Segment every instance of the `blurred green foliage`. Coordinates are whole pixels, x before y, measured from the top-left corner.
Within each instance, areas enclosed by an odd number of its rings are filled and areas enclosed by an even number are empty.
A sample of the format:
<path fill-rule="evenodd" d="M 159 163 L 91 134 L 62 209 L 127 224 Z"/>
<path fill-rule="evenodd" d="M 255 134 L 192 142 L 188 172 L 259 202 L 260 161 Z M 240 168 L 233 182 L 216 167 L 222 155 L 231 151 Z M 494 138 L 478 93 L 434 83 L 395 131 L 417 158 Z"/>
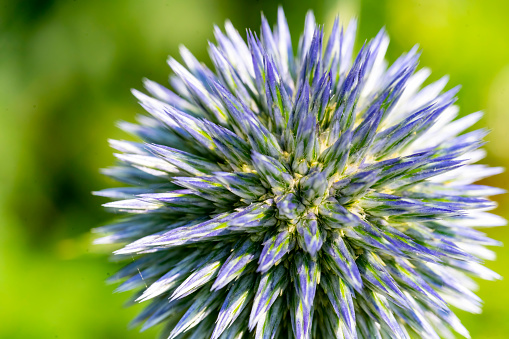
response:
<path fill-rule="evenodd" d="M 275 22 L 277 3 L 268 1 L 210 0 L 115 0 L 109 1 L 5 0 L 0 2 L 0 167 L 0 338 L 154 338 L 157 330 L 141 333 L 127 329 L 127 323 L 141 308 L 122 308 L 126 295 L 111 294 L 114 288 L 102 282 L 120 265 L 106 262 L 106 254 L 112 249 L 91 245 L 90 228 L 108 222 L 109 216 L 98 206 L 104 201 L 90 195 L 90 191 L 112 186 L 112 182 L 98 174 L 98 170 L 114 162 L 106 138 L 126 138 L 115 126 L 115 121 L 122 119 L 131 121 L 140 108 L 129 92 L 129 88 L 140 88 L 142 76 L 164 83 L 169 72 L 164 60 L 170 55 L 177 56 L 179 44 L 184 44 L 200 59 L 207 63 L 207 40 L 213 40 L 213 24 L 221 25 L 228 17 L 242 33 L 247 28 L 257 29 L 260 23 L 259 12 L 263 10 L 271 22 Z M 392 39 L 388 57 L 392 60 L 418 42 L 423 50 L 421 63 L 435 71 L 432 80 L 449 73 L 451 86 L 462 83 L 459 104 L 463 114 L 482 109 L 488 114 L 479 125 L 490 127 L 487 164 L 509 166 L 508 138 L 509 114 L 506 101 L 509 96 L 509 3 L 505 1 L 459 0 L 390 0 L 342 1 L 323 0 L 319 1 L 282 1 L 296 43 L 307 9 L 314 9 L 318 22 L 324 22 L 329 30 L 338 11 L 344 20 L 357 15 L 360 19 L 359 41 L 372 37 L 382 26 L 386 27 Z M 486 303 L 482 315 L 459 314 L 474 338 L 506 338 L 509 331 L 509 284 L 504 280 L 496 282 L 480 282 L 479 294 Z M 504 276 L 509 276 L 509 253 L 505 247 L 495 248 L 499 259 L 486 265 Z M 490 237 L 509 243 L 509 228 L 488 229 Z M 509 189 L 509 177 L 503 174 L 483 182 Z M 498 196 L 499 213 L 507 217 L 508 196 Z"/>

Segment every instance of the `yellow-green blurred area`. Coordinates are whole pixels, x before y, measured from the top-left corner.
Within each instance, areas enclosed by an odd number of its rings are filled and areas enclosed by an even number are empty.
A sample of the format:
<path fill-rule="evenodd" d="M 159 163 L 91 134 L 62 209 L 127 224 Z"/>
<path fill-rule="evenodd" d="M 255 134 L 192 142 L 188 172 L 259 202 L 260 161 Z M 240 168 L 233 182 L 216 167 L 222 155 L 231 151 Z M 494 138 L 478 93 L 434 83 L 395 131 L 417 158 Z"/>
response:
<path fill-rule="evenodd" d="M 170 71 L 165 62 L 168 55 L 178 56 L 178 46 L 183 43 L 200 59 L 211 65 L 207 55 L 207 40 L 213 41 L 213 24 L 222 25 L 228 17 L 242 34 L 246 28 L 259 29 L 261 9 L 271 22 L 275 22 L 277 5 L 283 4 L 295 44 L 302 29 L 306 10 L 314 9 L 318 22 L 326 24 L 325 31 L 330 30 L 335 14 L 340 13 L 343 20 L 356 16 L 360 19 L 358 46 L 385 25 L 391 37 L 388 57 L 391 61 L 418 42 L 423 50 L 420 65 L 433 69 L 432 80 L 450 74 L 449 88 L 458 84 L 463 84 L 458 103 L 463 114 L 485 109 L 486 116 L 477 126 L 492 129 L 487 142 L 488 157 L 483 161 L 494 166 L 509 166 L 508 138 L 509 134 L 509 1 L 453 0 L 290 1 L 190 0 L 183 1 L 153 0 L 44 0 L 5 0 L 0 3 L 0 338 L 155 338 L 158 329 L 139 334 L 137 329 L 129 330 L 126 325 L 142 307 L 123 308 L 127 295 L 113 294 L 114 286 L 105 285 L 104 280 L 119 268 L 119 264 L 108 262 L 108 254 L 113 248 L 91 245 L 90 228 L 107 223 L 110 217 L 100 206 L 105 199 L 91 196 L 91 191 L 114 186 L 113 182 L 99 174 L 98 169 L 113 164 L 112 150 L 107 145 L 107 138 L 128 138 L 114 126 L 117 120 L 133 121 L 141 109 L 129 92 L 130 88 L 141 88 L 143 76 L 165 84 Z M 486 263 L 488 267 L 505 276 L 506 280 L 491 282 L 479 281 L 479 296 L 485 301 L 484 312 L 479 315 L 457 312 L 474 338 L 509 338 L 509 253 L 506 246 L 497 248 L 498 261 Z M 487 230 L 490 237 L 509 243 L 509 228 L 501 227 Z M 486 180 L 482 183 L 509 189 L 509 176 L 502 174 Z M 496 212 L 507 217 L 508 195 L 494 197 L 500 205 Z"/>

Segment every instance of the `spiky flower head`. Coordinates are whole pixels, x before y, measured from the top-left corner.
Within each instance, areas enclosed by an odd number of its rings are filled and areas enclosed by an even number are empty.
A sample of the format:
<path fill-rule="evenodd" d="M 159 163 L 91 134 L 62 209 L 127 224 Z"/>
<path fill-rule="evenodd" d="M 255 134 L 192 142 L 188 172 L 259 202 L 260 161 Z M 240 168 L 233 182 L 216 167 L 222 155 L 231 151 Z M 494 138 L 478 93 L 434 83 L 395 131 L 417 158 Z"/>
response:
<path fill-rule="evenodd" d="M 504 220 L 486 212 L 495 206 L 485 196 L 501 193 L 499 189 L 472 184 L 479 179 L 498 173 L 500 169 L 473 164 L 485 156 L 481 148 L 485 130 L 462 133 L 482 116 L 478 112 L 457 120 L 458 109 L 454 104 L 457 87 L 443 93 L 446 77 L 421 88 L 430 70 L 417 68 L 419 53 L 415 47 L 388 66 L 384 56 L 389 40 L 384 29 L 352 58 L 356 28 L 355 20 L 343 31 L 337 18 L 327 41 L 310 12 L 295 55 L 282 9 L 273 30 L 263 16 L 260 35 L 247 31 L 247 43 L 228 21 L 224 32 L 215 28 L 217 43 L 208 47 L 215 71 L 198 62 L 188 50 L 181 47 L 182 64 L 170 57 L 172 91 L 147 79 L 144 84 L 151 96 L 133 91 L 150 116 L 139 116 L 138 124 L 120 123 L 121 128 L 139 137 L 143 142 L 111 141 L 120 164 L 104 173 L 132 186 L 98 192 L 116 200 L 104 205 L 126 215 L 116 223 L 98 230 L 109 234 L 98 243 L 128 243 L 115 254 L 131 262 L 111 279 L 125 279 L 118 291 L 140 289 L 135 301 L 152 301 L 132 324 L 144 323 L 142 330 L 162 322 L 169 338 L 409 338 L 412 333 L 424 338 L 452 337 L 451 329 L 467 337 L 468 333 L 448 305 L 478 313 L 481 301 L 472 292 L 474 276 L 492 280 L 498 276 L 480 264 L 493 254 L 483 246 L 497 244 L 473 227 L 502 225 Z"/>

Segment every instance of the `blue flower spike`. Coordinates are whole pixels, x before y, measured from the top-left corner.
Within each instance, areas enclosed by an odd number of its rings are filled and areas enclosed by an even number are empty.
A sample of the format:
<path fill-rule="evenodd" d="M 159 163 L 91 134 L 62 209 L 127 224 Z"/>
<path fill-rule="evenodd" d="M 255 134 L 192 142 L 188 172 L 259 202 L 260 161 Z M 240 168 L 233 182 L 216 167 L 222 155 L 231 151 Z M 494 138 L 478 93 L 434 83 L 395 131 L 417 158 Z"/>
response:
<path fill-rule="evenodd" d="M 384 30 L 354 53 L 356 20 L 343 29 L 336 17 L 329 39 L 324 38 L 323 27 L 317 26 L 312 12 L 308 12 L 298 46 L 293 46 L 283 10 L 279 7 L 277 23 L 273 29 L 262 15 L 260 34 L 249 30 L 245 41 L 230 23 L 214 30 L 217 43 L 208 47 L 214 70 L 199 62 L 184 46 L 180 49 L 182 63 L 170 57 L 170 89 L 145 79 L 146 94 L 132 91 L 148 114 L 139 117 L 136 124 L 121 122 L 119 127 L 137 137 L 137 141 L 110 141 L 119 163 L 103 173 L 127 185 L 94 193 L 113 200 L 103 206 L 121 215 L 114 223 L 95 229 L 104 236 L 95 241 L 101 244 L 121 244 L 115 255 L 129 263 L 109 280 L 122 282 L 117 291 L 137 290 L 136 301 L 149 304 L 131 325 L 141 325 L 143 330 L 162 323 L 169 338 L 219 339 L 328 338 L 357 339 L 380 338 L 453 338 L 453 330 L 466 338 L 470 335 L 449 307 L 480 313 L 480 299 L 469 289 L 475 286 L 471 278 L 496 279 L 500 276 L 481 265 L 495 256 L 486 246 L 500 245 L 476 228 L 505 225 L 505 220 L 488 212 L 496 206 L 487 197 L 503 193 L 501 189 L 474 184 L 480 179 L 500 173 L 502 169 L 476 164 L 486 154 L 482 149 L 485 129 L 464 132 L 483 116 L 479 112 L 457 119 L 456 88 L 443 92 L 447 77 L 422 87 L 430 72 L 417 66 L 420 53 L 416 46 L 390 65 L 383 59 L 390 40 Z"/>

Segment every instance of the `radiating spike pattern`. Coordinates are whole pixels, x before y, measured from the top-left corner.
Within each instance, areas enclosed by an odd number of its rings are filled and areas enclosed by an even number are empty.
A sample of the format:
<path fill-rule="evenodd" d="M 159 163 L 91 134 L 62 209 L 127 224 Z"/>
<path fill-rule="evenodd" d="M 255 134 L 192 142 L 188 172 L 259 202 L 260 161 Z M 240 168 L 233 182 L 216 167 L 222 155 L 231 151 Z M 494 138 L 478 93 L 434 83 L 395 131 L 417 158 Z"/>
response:
<path fill-rule="evenodd" d="M 500 276 L 481 265 L 494 254 L 484 246 L 500 245 L 475 228 L 505 225 L 505 220 L 487 212 L 496 206 L 487 197 L 504 192 L 500 189 L 474 184 L 478 180 L 502 171 L 475 163 L 482 158 L 484 130 L 466 131 L 482 116 L 478 112 L 456 120 L 458 108 L 454 105 L 457 88 L 444 92 L 446 78 L 422 87 L 430 71 L 417 69 L 419 50 L 414 47 L 390 65 L 383 59 L 390 39 L 384 30 L 353 53 L 357 22 L 353 21 L 343 30 L 337 17 L 328 39 L 310 11 L 297 47 L 293 45 L 282 8 L 274 30 L 262 15 L 260 34 L 248 30 L 246 40 L 227 21 L 224 31 L 215 27 L 216 44 L 211 43 L 209 49 L 214 70 L 197 61 L 187 49 L 181 48 L 182 63 L 172 58 L 168 61 L 172 71 L 169 89 L 146 79 L 145 85 L 148 95 L 133 91 L 148 115 L 138 117 L 138 123 L 120 123 L 121 128 L 139 138 L 138 142 L 110 141 L 117 152 L 118 164 L 103 173 L 129 186 L 95 192 L 113 200 L 104 205 L 122 216 L 114 223 L 96 229 L 105 235 L 97 243 L 118 243 L 117 257 L 128 264 L 110 280 L 122 282 L 117 291 L 138 290 L 136 301 L 150 304 L 132 323 L 145 329 L 163 322 L 169 338 L 299 338 L 449 338 L 453 330 L 468 338 L 468 334 L 449 306 L 479 313 L 481 300 L 470 290 L 476 287 L 471 278 L 496 279 Z"/>

